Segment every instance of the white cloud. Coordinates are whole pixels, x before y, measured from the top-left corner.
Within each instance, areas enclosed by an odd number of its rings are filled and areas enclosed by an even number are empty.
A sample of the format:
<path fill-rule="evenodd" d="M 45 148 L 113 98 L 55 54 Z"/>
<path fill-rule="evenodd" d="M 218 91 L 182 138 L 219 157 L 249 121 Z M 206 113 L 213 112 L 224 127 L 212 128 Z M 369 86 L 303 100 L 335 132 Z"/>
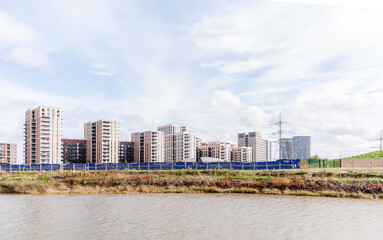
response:
<path fill-rule="evenodd" d="M 232 117 L 236 115 L 238 110 L 243 106 L 243 104 L 240 99 L 229 91 L 227 90 L 214 90 L 213 95 L 209 109 L 209 111 L 213 113 L 214 115 L 224 117 Z"/>
<path fill-rule="evenodd" d="M 92 69 L 93 68 L 91 72 L 93 74 L 110 77 L 115 76 L 116 74 L 117 67 L 112 65 L 102 64 L 96 64 L 92 65 Z"/>
<path fill-rule="evenodd" d="M 242 123 L 255 128 L 262 125 L 261 133 L 270 131 L 265 124 L 255 124 L 255 122 L 268 122 L 270 118 L 269 114 L 263 115 L 262 110 L 273 114 L 281 110 L 288 123 L 285 130 L 291 130 L 290 135 L 313 135 L 313 153 L 318 153 L 324 157 L 337 157 L 341 154 L 370 151 L 371 140 L 383 127 L 382 116 L 378 102 L 382 101 L 383 84 L 380 77 L 383 73 L 382 46 L 383 36 L 382 32 L 383 20 L 378 2 L 344 1 L 322 1 L 323 6 L 316 6 L 320 1 L 293 1 L 276 2 L 247 2 L 224 5 L 206 13 L 190 32 L 195 44 L 215 58 L 213 62 L 201 66 L 218 69 L 226 81 L 238 79 L 231 86 L 241 89 L 240 97 L 243 104 L 249 107 L 240 110 Z M 259 76 L 249 74 L 247 69 L 251 70 L 253 65 L 255 69 L 270 66 Z M 256 59 L 260 61 L 259 65 L 249 63 L 249 59 Z M 303 2 L 312 4 L 287 4 L 283 2 Z M 229 77 L 234 72 L 248 74 Z M 229 68 L 221 69 L 229 63 Z M 336 7 L 326 5 L 347 6 Z M 239 87 L 244 82 L 244 88 Z"/>
<path fill-rule="evenodd" d="M 0 49 L 4 47 L 11 47 L 17 45 L 28 45 L 36 43 L 39 35 L 36 30 L 29 26 L 17 20 L 13 17 L 9 16 L 6 12 L 0 10 Z"/>
<path fill-rule="evenodd" d="M 383 8 L 383 3 L 379 0 L 366 0 L 362 1 L 358 0 L 268 0 L 270 1 L 279 2 L 290 3 L 311 4 L 319 5 L 336 6 L 351 7 L 372 8 L 374 9 L 379 8 Z"/>
<path fill-rule="evenodd" d="M 201 66 L 206 67 L 210 67 L 217 68 L 220 72 L 224 74 L 241 73 L 249 71 L 252 71 L 260 69 L 267 66 L 261 61 L 256 59 L 248 59 L 250 60 L 242 61 L 234 61 L 228 62 L 220 61 L 216 61 L 209 63 L 205 63 L 201 64 Z"/>
<path fill-rule="evenodd" d="M 41 41 L 41 37 L 39 33 L 33 28 L 17 20 L 16 18 L 9 15 L 5 11 L 0 11 L 0 55 L 2 55 L 2 58 L 8 61 L 19 63 L 26 66 L 35 67 L 46 67 L 50 62 L 44 51 L 38 46 Z"/>
<path fill-rule="evenodd" d="M 38 51 L 34 49 L 26 47 L 16 47 L 12 49 L 6 54 L 5 59 L 9 61 L 17 62 L 26 66 L 39 67 L 43 67 L 48 65 L 49 64 L 49 60 L 45 54 L 40 51 Z"/>
<path fill-rule="evenodd" d="M 109 117 L 125 122 L 120 129 L 126 136 L 132 131 L 152 129 L 158 125 L 171 122 L 185 124 L 207 140 L 236 140 L 236 133 L 251 130 L 259 131 L 266 139 L 274 130 L 267 124 L 277 119 L 276 113 L 282 111 L 292 135 L 313 135 L 313 152 L 325 157 L 337 156 L 341 153 L 367 152 L 375 136 L 382 127 L 380 110 L 382 100 L 383 50 L 383 19 L 379 8 L 349 7 L 350 2 L 330 1 L 309 1 L 314 4 L 288 4 L 304 0 L 278 2 L 245 0 L 204 3 L 190 11 L 183 12 L 190 3 L 185 1 L 179 9 L 158 8 L 157 2 L 149 8 L 144 3 L 132 1 L 118 4 L 108 1 L 83 1 L 74 5 L 65 1 L 48 2 L 43 5 L 32 1 L 24 4 L 26 9 L 40 8 L 39 14 L 29 10 L 13 17 L 0 10 L 0 58 L 30 66 L 41 67 L 51 64 L 48 56 L 49 42 L 45 41 L 43 36 L 48 36 L 60 47 L 54 57 L 58 75 L 31 74 L 27 78 L 37 86 L 43 86 L 45 93 L 27 86 L 22 75 L 13 74 L 12 69 L 0 73 L 0 76 L 21 76 L 20 79 L 1 80 L 0 84 L 9 90 L 0 94 L 0 105 L 4 113 L 11 112 L 22 116 L 27 105 L 31 107 L 41 104 L 62 107 L 65 114 L 64 125 L 64 135 L 82 136 L 81 122 Z M 67 86 L 90 85 L 77 96 L 70 93 L 74 88 L 58 87 L 58 83 L 67 81 Z M 108 82 L 94 75 L 109 76 Z M 5 127 L 9 125 L 10 120 L 3 119 Z"/>
<path fill-rule="evenodd" d="M 245 126 L 249 128 L 252 128 L 257 130 L 266 128 L 269 124 L 270 123 L 270 119 L 268 115 L 266 114 L 262 108 L 255 106 L 248 106 L 247 108 L 243 109 L 240 113 L 240 117 L 241 123 Z"/>

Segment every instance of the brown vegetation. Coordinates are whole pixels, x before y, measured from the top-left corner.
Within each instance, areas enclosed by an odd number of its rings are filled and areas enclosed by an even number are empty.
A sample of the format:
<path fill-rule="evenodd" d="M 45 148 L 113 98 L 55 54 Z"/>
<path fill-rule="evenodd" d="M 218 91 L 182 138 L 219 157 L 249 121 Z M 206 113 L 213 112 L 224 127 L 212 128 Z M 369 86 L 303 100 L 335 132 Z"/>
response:
<path fill-rule="evenodd" d="M 181 193 L 240 193 L 286 195 L 313 196 L 340 197 L 367 198 L 383 198 L 383 175 L 379 173 L 337 172 L 309 172 L 304 170 L 298 171 L 235 171 L 219 170 L 205 171 L 183 170 L 181 171 L 106 171 L 56 172 L 46 173 L 42 172 L 0 173 L 0 193 L 29 194 L 56 193 Z"/>

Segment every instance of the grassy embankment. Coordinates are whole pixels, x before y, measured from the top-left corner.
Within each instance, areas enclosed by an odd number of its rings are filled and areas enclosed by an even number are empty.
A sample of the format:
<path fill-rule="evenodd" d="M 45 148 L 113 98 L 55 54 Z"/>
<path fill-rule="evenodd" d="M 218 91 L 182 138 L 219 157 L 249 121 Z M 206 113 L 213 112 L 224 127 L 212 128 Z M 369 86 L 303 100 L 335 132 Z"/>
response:
<path fill-rule="evenodd" d="M 285 195 L 340 197 L 363 198 L 383 198 L 383 175 L 379 173 L 369 172 L 370 173 L 329 171 L 310 172 L 305 170 L 287 171 L 239 171 L 217 170 L 207 171 L 183 170 L 174 172 L 168 171 L 121 171 L 57 172 L 46 173 L 40 172 L 0 173 L 0 193 L 25 194 L 68 193 L 78 194 L 87 193 L 203 193 L 239 193 Z"/>
<path fill-rule="evenodd" d="M 349 157 L 347 158 L 356 159 L 368 159 L 383 158 L 383 150 L 381 151 L 376 151 L 368 153 L 363 154 L 356 156 Z"/>
<path fill-rule="evenodd" d="M 341 160 L 339 159 L 327 160 L 329 159 L 310 159 L 306 160 L 303 160 L 301 164 L 302 168 L 340 168 L 341 166 Z M 370 159 L 383 158 L 383 150 L 381 151 L 376 151 L 349 157 L 346 158 L 353 159 Z"/>

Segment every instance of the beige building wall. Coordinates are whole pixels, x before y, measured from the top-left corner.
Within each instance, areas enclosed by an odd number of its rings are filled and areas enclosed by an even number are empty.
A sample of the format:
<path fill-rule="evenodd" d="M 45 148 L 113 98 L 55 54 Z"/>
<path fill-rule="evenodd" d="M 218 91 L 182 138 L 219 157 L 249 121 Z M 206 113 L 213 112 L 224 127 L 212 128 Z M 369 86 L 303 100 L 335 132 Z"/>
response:
<path fill-rule="evenodd" d="M 87 142 L 87 162 L 92 163 L 118 163 L 118 131 L 119 129 L 117 121 L 109 120 L 101 120 L 94 122 L 89 122 L 84 124 L 84 138 Z"/>
<path fill-rule="evenodd" d="M 17 162 L 17 146 L 16 144 L 4 143 L 0 143 L 0 163 L 12 164 L 16 164 Z"/>
<path fill-rule="evenodd" d="M 164 162 L 164 133 L 161 131 L 147 131 L 145 132 L 136 132 L 131 134 L 131 141 L 134 142 L 134 162 Z"/>
<path fill-rule="evenodd" d="M 43 163 L 57 164 L 61 163 L 61 137 L 62 133 L 61 116 L 61 112 L 59 108 L 55 108 L 41 106 L 35 109 L 30 109 L 25 112 L 25 131 L 24 156 L 25 164 L 38 164 Z"/>
<path fill-rule="evenodd" d="M 217 141 L 215 142 L 211 142 L 202 144 L 200 147 L 201 153 L 201 157 L 204 158 L 206 157 L 211 158 L 215 158 L 220 159 L 223 161 L 230 162 L 231 160 L 231 144 L 227 142 L 221 142 Z"/>
<path fill-rule="evenodd" d="M 234 162 L 252 162 L 252 148 L 250 147 L 242 147 L 232 146 L 231 149 L 231 161 Z"/>
<path fill-rule="evenodd" d="M 379 168 L 383 168 L 383 159 L 341 159 L 341 168 L 352 169 L 366 169 Z"/>
<path fill-rule="evenodd" d="M 251 147 L 252 149 L 252 161 L 255 162 L 263 162 L 267 160 L 266 147 L 265 141 L 261 137 L 260 133 L 256 132 L 249 132 L 247 133 L 239 133 L 238 136 L 238 146 Z"/>

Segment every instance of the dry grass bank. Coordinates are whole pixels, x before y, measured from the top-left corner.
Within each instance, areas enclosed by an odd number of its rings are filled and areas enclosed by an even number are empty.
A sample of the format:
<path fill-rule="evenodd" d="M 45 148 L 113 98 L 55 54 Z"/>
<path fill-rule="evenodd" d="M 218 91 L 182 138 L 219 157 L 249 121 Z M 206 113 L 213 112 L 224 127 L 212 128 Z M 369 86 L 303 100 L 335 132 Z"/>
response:
<path fill-rule="evenodd" d="M 180 171 L 114 171 L 50 172 L 28 172 L 0 173 L 0 193 L 11 194 L 30 194 L 65 193 L 78 194 L 115 193 L 119 194 L 134 193 L 236 193 L 259 194 L 314 196 L 337 197 L 366 198 L 383 198 L 383 174 L 373 172 L 351 172 L 331 171 L 327 172 L 321 171 L 316 172 L 303 170 L 287 171 L 239 171 L 217 170 L 208 171 L 182 170 Z"/>

